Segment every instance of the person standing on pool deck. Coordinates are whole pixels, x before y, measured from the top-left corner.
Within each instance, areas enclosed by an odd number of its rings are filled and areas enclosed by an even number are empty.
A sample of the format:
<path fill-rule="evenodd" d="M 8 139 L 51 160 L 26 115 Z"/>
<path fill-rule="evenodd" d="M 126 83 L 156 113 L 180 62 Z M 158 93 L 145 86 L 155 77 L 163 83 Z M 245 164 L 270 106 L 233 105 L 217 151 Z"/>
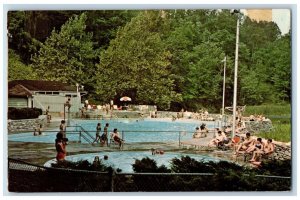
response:
<path fill-rule="evenodd" d="M 59 128 L 61 133 L 63 134 L 63 138 L 66 138 L 66 129 L 65 120 L 62 120 L 60 125 Z"/>
<path fill-rule="evenodd" d="M 57 153 L 56 158 L 58 162 L 60 161 L 64 161 L 66 156 L 66 142 L 64 141 L 63 134 L 60 132 L 58 132 L 56 136 L 55 145 Z"/>
<path fill-rule="evenodd" d="M 100 140 L 101 144 L 105 145 L 106 142 L 107 146 L 108 146 L 108 136 L 107 138 L 108 134 L 108 131 L 109 123 L 106 123 L 105 127 L 104 128 L 103 134 L 101 135 Z"/>
<path fill-rule="evenodd" d="M 96 129 L 96 137 L 94 141 L 93 142 L 93 143 L 97 142 L 97 144 L 100 139 L 100 137 L 101 125 L 102 124 L 98 123 Z"/>
<path fill-rule="evenodd" d="M 50 113 L 49 115 L 50 107 L 51 106 L 48 106 L 45 113 L 47 117 L 47 123 L 50 123 L 51 117 Z"/>

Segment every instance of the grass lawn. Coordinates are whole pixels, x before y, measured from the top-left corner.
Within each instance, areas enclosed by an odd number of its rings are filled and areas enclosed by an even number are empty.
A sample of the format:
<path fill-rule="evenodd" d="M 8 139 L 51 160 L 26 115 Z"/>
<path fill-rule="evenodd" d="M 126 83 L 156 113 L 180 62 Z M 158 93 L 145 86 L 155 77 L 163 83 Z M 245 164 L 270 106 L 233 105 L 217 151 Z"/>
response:
<path fill-rule="evenodd" d="M 281 105 L 274 104 L 269 104 L 271 105 L 248 106 L 246 106 L 246 111 L 244 112 L 244 116 L 248 116 L 252 114 L 255 115 L 259 115 L 261 114 L 272 120 L 273 129 L 271 132 L 258 134 L 258 136 L 266 138 L 271 138 L 277 141 L 287 142 L 291 141 L 291 105 L 289 104 L 279 104 Z"/>

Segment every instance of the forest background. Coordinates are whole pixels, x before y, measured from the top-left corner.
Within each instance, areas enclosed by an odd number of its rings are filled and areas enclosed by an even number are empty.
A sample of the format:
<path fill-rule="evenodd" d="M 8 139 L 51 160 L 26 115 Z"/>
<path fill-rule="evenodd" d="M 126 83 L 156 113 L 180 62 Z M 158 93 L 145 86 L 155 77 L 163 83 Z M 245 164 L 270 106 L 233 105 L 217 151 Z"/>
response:
<path fill-rule="evenodd" d="M 225 106 L 231 106 L 233 97 L 233 83 L 237 16 L 231 14 L 229 10 L 99 10 L 95 11 L 8 11 L 8 33 L 9 39 L 8 80 L 34 79 L 62 81 L 74 85 L 78 83 L 85 86 L 90 102 L 97 104 L 108 103 L 112 98 L 116 103 L 121 96 L 130 96 L 135 104 L 144 104 L 157 105 L 159 110 L 169 110 L 178 111 L 182 108 L 191 111 L 197 111 L 203 107 L 213 112 L 219 112 L 222 103 L 224 58 L 226 55 L 226 92 Z M 283 36 L 275 22 L 259 22 L 253 21 L 246 16 L 242 16 L 240 27 L 238 86 L 237 101 L 239 105 L 289 104 L 291 99 L 291 41 L 290 32 Z"/>

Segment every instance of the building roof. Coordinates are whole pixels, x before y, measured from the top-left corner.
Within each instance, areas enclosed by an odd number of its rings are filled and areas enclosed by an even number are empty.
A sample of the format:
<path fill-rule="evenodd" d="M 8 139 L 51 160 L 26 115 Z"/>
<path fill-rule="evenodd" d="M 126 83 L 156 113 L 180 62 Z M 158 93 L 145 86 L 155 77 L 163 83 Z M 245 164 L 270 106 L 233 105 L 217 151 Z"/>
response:
<path fill-rule="evenodd" d="M 25 97 L 32 96 L 32 93 L 23 86 L 19 84 L 15 85 L 15 86 L 10 88 L 8 92 L 8 95 L 11 97 Z"/>
<path fill-rule="evenodd" d="M 14 88 L 18 85 L 20 85 L 22 86 L 30 92 L 31 91 L 76 91 L 76 86 L 71 86 L 65 83 L 60 82 L 56 81 L 52 81 L 36 80 L 13 80 L 8 83 L 8 87 L 9 93 L 13 87 L 16 93 L 19 89 L 20 92 L 24 92 L 20 87 Z"/>

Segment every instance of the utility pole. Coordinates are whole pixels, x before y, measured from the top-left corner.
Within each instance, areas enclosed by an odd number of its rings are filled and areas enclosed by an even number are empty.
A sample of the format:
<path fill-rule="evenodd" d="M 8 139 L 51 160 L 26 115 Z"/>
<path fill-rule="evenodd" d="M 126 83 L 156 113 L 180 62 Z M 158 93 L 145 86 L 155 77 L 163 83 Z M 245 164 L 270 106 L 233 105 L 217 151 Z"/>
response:
<path fill-rule="evenodd" d="M 239 35 L 240 17 L 240 11 L 238 10 L 234 10 L 234 13 L 237 13 L 237 22 L 236 39 L 236 43 L 235 60 L 234 78 L 234 87 L 233 104 L 233 115 L 232 132 L 232 138 L 234 137 L 235 133 L 236 123 L 236 119 L 237 97 L 237 86 L 238 68 L 238 61 L 239 39 Z"/>

